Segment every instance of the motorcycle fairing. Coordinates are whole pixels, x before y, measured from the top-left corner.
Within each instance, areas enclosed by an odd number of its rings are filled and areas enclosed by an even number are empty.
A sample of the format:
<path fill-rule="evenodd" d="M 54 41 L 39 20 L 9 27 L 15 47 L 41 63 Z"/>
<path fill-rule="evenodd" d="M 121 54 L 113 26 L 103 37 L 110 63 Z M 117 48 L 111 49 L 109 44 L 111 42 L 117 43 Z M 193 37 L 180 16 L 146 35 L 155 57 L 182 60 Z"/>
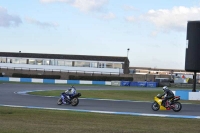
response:
<path fill-rule="evenodd" d="M 161 105 L 162 101 L 163 100 L 156 97 L 154 97 L 154 100 L 158 103 L 160 107 L 159 110 L 168 110 L 163 106 Z"/>

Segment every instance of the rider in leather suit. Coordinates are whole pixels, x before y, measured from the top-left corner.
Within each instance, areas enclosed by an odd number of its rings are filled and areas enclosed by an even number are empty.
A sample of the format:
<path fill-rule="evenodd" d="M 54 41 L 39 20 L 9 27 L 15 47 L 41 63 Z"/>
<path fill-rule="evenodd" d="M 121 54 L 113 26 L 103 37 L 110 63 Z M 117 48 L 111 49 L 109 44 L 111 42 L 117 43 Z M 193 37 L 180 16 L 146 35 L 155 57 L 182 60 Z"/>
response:
<path fill-rule="evenodd" d="M 167 86 L 164 86 L 163 88 L 164 94 L 160 95 L 163 96 L 165 96 L 164 100 L 163 100 L 161 105 L 165 107 L 166 107 L 165 104 L 166 106 L 166 102 L 169 98 L 170 99 L 174 97 L 174 93 L 170 90 L 169 90 Z"/>
<path fill-rule="evenodd" d="M 62 101 L 65 105 L 66 104 L 65 99 L 66 99 L 69 103 L 71 98 L 70 97 L 76 94 L 76 88 L 73 86 L 72 86 L 64 92 L 62 94 Z"/>

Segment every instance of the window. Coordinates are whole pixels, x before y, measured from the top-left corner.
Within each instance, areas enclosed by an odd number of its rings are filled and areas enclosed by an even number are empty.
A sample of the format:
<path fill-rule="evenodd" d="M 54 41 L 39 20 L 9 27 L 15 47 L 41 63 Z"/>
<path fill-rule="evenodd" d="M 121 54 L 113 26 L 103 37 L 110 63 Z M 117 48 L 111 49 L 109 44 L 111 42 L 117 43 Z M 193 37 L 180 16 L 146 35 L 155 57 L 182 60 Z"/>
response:
<path fill-rule="evenodd" d="M 50 61 L 50 65 L 54 65 L 55 61 L 54 63 L 54 59 L 51 59 Z"/>
<path fill-rule="evenodd" d="M 60 66 L 72 66 L 72 61 L 62 60 L 58 60 L 57 65 Z"/>
<path fill-rule="evenodd" d="M 133 69 L 129 69 L 129 73 L 131 74 L 135 74 L 137 72 Z"/>
<path fill-rule="evenodd" d="M 27 64 L 27 59 L 20 59 L 20 64 Z"/>
<path fill-rule="evenodd" d="M 26 64 L 27 63 L 27 59 L 13 58 L 7 58 L 7 63 L 20 64 Z"/>
<path fill-rule="evenodd" d="M 12 59 L 7 58 L 7 63 L 12 63 Z"/>
<path fill-rule="evenodd" d="M 65 61 L 65 66 L 72 66 L 72 61 Z"/>
<path fill-rule="evenodd" d="M 44 59 L 43 61 L 43 65 L 54 65 L 54 59 Z"/>
<path fill-rule="evenodd" d="M 36 62 L 37 65 L 43 65 L 43 60 L 39 59 L 37 59 Z"/>
<path fill-rule="evenodd" d="M 120 63 L 115 63 L 113 64 L 114 68 L 122 68 L 122 64 Z"/>
<path fill-rule="evenodd" d="M 65 64 L 64 60 L 58 60 L 57 63 L 58 66 L 64 66 Z"/>
<path fill-rule="evenodd" d="M 29 59 L 29 64 L 33 65 L 37 64 L 36 63 L 35 59 Z"/>
<path fill-rule="evenodd" d="M 74 66 L 77 67 L 90 67 L 90 62 L 85 62 L 79 61 L 75 61 L 75 62 Z"/>
<path fill-rule="evenodd" d="M 1 57 L 0 60 L 1 58 L 0 62 L 2 63 L 6 63 L 6 58 L 5 57 Z"/>
<path fill-rule="evenodd" d="M 50 65 L 50 60 L 44 60 L 44 65 Z"/>
<path fill-rule="evenodd" d="M 106 68 L 113 68 L 113 63 L 106 63 Z"/>
<path fill-rule="evenodd" d="M 15 64 L 20 64 L 20 60 L 17 58 L 13 59 L 12 58 L 12 63 Z"/>
<path fill-rule="evenodd" d="M 105 68 L 106 64 L 104 63 L 99 62 L 98 67 L 99 68 Z"/>
<path fill-rule="evenodd" d="M 90 64 L 90 68 L 91 67 L 97 68 L 97 62 L 91 62 Z"/>

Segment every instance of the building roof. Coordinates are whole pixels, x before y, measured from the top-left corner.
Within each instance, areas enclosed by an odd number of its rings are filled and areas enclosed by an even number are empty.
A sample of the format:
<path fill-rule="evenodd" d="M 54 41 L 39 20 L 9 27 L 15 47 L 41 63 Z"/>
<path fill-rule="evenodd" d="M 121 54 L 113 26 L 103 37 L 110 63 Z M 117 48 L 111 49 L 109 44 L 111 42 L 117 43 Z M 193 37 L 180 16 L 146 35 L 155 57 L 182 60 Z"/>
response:
<path fill-rule="evenodd" d="M 102 56 L 86 55 L 74 55 L 58 54 L 54 54 L 38 53 L 27 53 L 11 52 L 0 52 L 0 56 L 5 57 L 14 57 L 31 58 L 36 58 L 53 59 L 61 59 L 78 60 L 85 60 L 102 61 L 106 61 L 123 62 L 127 61 L 129 62 L 128 58 L 127 57 L 113 56 Z"/>

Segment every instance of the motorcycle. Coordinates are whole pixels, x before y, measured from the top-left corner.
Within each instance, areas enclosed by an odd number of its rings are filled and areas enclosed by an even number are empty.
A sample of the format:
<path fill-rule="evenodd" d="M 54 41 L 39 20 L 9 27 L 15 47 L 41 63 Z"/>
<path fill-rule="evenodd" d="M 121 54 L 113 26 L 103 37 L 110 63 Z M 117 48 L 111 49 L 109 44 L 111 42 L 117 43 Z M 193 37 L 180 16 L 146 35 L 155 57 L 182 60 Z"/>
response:
<path fill-rule="evenodd" d="M 175 96 L 171 99 L 167 100 L 165 104 L 166 104 L 166 107 L 165 107 L 161 105 L 163 99 L 164 99 L 159 93 L 158 95 L 154 97 L 154 102 L 152 104 L 152 106 L 151 106 L 154 111 L 163 110 L 171 110 L 171 109 L 175 112 L 179 112 L 182 108 L 182 104 L 179 102 L 178 101 L 180 100 L 180 96 Z"/>
<path fill-rule="evenodd" d="M 79 103 L 79 99 L 77 98 L 81 96 L 81 93 L 76 93 L 75 95 L 70 97 L 70 100 L 66 98 L 64 99 L 67 104 L 71 104 L 73 106 L 77 106 Z M 60 97 L 57 102 L 58 105 L 62 105 L 63 104 L 62 99 L 62 95 L 61 93 Z"/>

